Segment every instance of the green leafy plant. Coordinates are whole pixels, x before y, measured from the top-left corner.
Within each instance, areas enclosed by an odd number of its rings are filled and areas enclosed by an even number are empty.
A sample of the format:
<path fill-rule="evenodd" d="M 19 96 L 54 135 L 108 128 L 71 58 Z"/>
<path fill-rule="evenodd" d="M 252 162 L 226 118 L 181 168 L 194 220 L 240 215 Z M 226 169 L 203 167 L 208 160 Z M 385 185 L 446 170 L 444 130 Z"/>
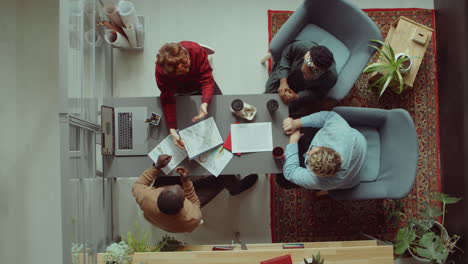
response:
<path fill-rule="evenodd" d="M 430 232 L 423 235 L 419 241 L 416 251 L 418 255 L 427 259 L 435 261 L 437 263 L 444 263 L 447 258 L 450 250 L 445 247 L 440 237 L 436 236 L 434 232 Z"/>
<path fill-rule="evenodd" d="M 402 200 L 389 200 L 393 203 L 390 205 L 385 207 L 386 209 L 386 218 L 387 222 L 391 224 L 393 226 L 397 226 L 401 222 L 401 218 L 404 216 L 402 212 L 403 210 L 403 205 L 401 201 Z"/>
<path fill-rule="evenodd" d="M 158 247 L 159 251 L 164 252 L 176 251 L 178 249 L 183 246 L 183 243 L 179 241 L 172 237 L 170 237 L 166 235 L 157 243 L 157 249 Z"/>
<path fill-rule="evenodd" d="M 445 222 L 445 218 L 446 206 L 448 204 L 454 204 L 461 200 L 461 198 L 452 197 L 448 195 L 441 193 L 434 193 L 433 195 L 432 193 L 432 198 L 442 203 L 442 224 L 443 226 Z"/>
<path fill-rule="evenodd" d="M 135 224 L 135 235 L 130 232 L 127 233 L 127 237 L 123 239 L 134 251 L 135 252 L 152 252 L 156 251 L 156 247 L 155 246 L 150 244 L 149 234 L 146 232 L 140 232 L 139 224 Z"/>
<path fill-rule="evenodd" d="M 396 236 L 394 247 L 395 254 L 400 255 L 408 251 L 415 257 L 423 258 L 431 263 L 441 264 L 445 263 L 449 254 L 453 252 L 460 237 L 457 235 L 449 236 L 444 227 L 446 208 L 446 204 L 454 204 L 462 199 L 457 198 L 441 193 L 433 193 L 429 197 L 435 201 L 441 202 L 442 206 L 442 211 L 437 207 L 425 202 L 423 204 L 424 208 L 420 209 L 418 216 L 408 219 L 406 226 L 400 228 Z M 437 221 L 440 216 L 442 216 L 441 224 Z M 406 218 L 406 215 L 402 215 Z"/>
<path fill-rule="evenodd" d="M 312 261 L 310 262 L 306 261 L 308 260 L 304 258 L 304 264 L 324 264 L 324 259 L 320 254 L 320 253 L 319 251 L 316 255 L 312 254 Z"/>
<path fill-rule="evenodd" d="M 147 252 L 174 251 L 181 247 L 184 244 L 172 237 L 165 236 L 159 241 L 155 244 L 151 244 L 150 235 L 146 232 L 140 232 L 139 224 L 135 224 L 135 235 L 130 232 L 127 233 L 127 237 L 123 240 L 136 252 Z"/>
<path fill-rule="evenodd" d="M 404 82 L 401 70 L 402 71 L 404 63 L 410 60 L 410 56 L 401 56 L 398 58 L 395 57 L 395 53 L 393 49 L 390 45 L 383 42 L 379 40 L 371 40 L 379 44 L 383 47 L 381 48 L 374 45 L 369 45 L 380 52 L 379 57 L 379 62 L 373 63 L 367 66 L 363 71 L 365 73 L 371 73 L 378 72 L 382 74 L 382 76 L 371 84 L 369 88 L 377 87 L 379 90 L 379 98 L 384 93 L 391 83 L 396 81 L 398 84 L 398 89 L 395 90 L 400 95 L 404 88 Z"/>

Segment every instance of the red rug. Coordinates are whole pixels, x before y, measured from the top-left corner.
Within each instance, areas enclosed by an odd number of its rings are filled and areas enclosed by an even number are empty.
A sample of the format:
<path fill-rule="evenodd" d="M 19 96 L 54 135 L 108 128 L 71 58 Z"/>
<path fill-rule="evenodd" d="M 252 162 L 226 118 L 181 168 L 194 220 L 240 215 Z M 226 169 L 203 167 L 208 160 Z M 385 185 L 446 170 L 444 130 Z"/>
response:
<path fill-rule="evenodd" d="M 390 224 L 387 220 L 388 208 L 394 206 L 394 200 L 349 201 L 336 201 L 327 196 L 315 197 L 314 193 L 305 189 L 285 190 L 277 186 L 272 175 L 271 179 L 271 229 L 273 242 L 314 241 L 334 241 L 359 239 L 361 232 L 386 240 L 393 240 L 397 227 Z M 345 99 L 338 103 L 329 101 L 324 103 L 324 109 L 330 109 L 337 105 L 381 108 L 385 109 L 400 108 L 406 109 L 412 117 L 416 125 L 419 143 L 419 155 L 417 179 L 411 192 L 408 197 L 402 200 L 404 212 L 409 215 L 413 215 L 418 209 L 422 202 L 428 200 L 428 193 L 440 190 L 439 161 L 439 137 L 435 34 L 434 33 L 429 47 L 424 57 L 413 88 L 408 89 L 400 95 L 388 91 L 379 101 L 376 90 L 368 90 L 368 76 L 362 75 Z M 364 10 L 380 28 L 385 38 L 391 24 L 401 16 L 404 16 L 435 29 L 435 21 L 434 10 L 418 9 L 369 9 Z M 269 41 L 289 17 L 292 11 L 268 11 L 269 33 Z"/>

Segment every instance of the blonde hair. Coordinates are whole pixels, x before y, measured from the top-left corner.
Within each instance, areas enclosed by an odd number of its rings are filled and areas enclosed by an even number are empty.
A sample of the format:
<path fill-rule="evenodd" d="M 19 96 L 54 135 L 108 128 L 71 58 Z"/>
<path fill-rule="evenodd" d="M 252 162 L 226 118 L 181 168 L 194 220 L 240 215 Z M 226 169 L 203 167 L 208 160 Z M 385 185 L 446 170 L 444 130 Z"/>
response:
<path fill-rule="evenodd" d="M 341 167 L 341 158 L 339 154 L 331 148 L 327 147 L 319 147 L 319 150 L 316 151 L 308 156 L 307 163 L 307 167 L 312 171 L 318 176 L 323 177 L 327 177 L 334 176 Z"/>
<path fill-rule="evenodd" d="M 157 55 L 156 64 L 162 67 L 166 73 L 171 73 L 188 72 L 189 62 L 189 55 L 187 50 L 179 44 L 175 43 L 165 43 L 160 49 Z"/>

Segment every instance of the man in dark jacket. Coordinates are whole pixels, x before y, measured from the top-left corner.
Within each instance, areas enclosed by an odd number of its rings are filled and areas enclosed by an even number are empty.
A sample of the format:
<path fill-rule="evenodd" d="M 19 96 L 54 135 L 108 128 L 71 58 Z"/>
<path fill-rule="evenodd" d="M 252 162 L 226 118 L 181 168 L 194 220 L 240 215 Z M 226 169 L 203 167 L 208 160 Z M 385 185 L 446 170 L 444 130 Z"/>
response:
<path fill-rule="evenodd" d="M 265 93 L 278 93 L 284 103 L 289 105 L 290 114 L 301 112 L 307 113 L 311 107 L 316 106 L 322 102 L 329 91 L 335 84 L 337 80 L 337 74 L 333 55 L 329 49 L 324 46 L 321 46 L 311 41 L 296 41 L 286 47 L 279 62 L 275 62 L 274 66 L 266 85 Z"/>

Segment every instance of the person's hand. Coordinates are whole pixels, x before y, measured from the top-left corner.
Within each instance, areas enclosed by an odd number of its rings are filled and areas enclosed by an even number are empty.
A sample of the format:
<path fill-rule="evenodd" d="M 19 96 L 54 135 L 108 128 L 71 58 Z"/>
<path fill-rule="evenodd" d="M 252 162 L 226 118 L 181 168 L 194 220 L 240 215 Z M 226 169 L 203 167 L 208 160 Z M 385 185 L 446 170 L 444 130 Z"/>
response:
<path fill-rule="evenodd" d="M 290 135 L 301 127 L 301 123 L 300 119 L 297 119 L 295 120 L 289 117 L 283 120 L 283 129 L 285 133 L 285 134 Z"/>
<path fill-rule="evenodd" d="M 180 177 L 182 182 L 186 182 L 189 178 L 188 179 L 188 174 L 189 170 L 182 166 L 180 166 L 176 168 L 176 172 L 179 173 Z"/>
<path fill-rule="evenodd" d="M 293 132 L 290 136 L 290 138 L 289 143 L 292 144 L 298 143 L 300 138 L 301 138 L 303 134 L 301 134 L 300 130 L 297 130 Z"/>
<path fill-rule="evenodd" d="M 175 129 L 170 129 L 170 134 L 173 140 L 173 142 L 176 146 L 182 150 L 185 150 L 185 146 L 184 142 L 180 137 Z"/>
<path fill-rule="evenodd" d="M 278 93 L 280 97 L 283 102 L 283 103 L 287 103 L 285 102 L 287 98 L 286 91 L 290 89 L 288 84 L 287 81 L 281 81 L 278 89 Z"/>
<path fill-rule="evenodd" d="M 283 82 L 281 82 L 278 89 L 278 93 L 281 95 L 282 94 L 287 90 L 290 89 L 290 88 L 287 82 L 285 81 Z"/>
<path fill-rule="evenodd" d="M 288 104 L 292 101 L 298 98 L 298 96 L 293 90 L 289 88 L 285 88 L 280 96 L 280 97 L 284 104 Z"/>
<path fill-rule="evenodd" d="M 285 92 L 288 98 L 288 103 L 293 100 L 297 99 L 299 97 L 296 92 L 295 93 L 292 89 L 288 88 Z"/>
<path fill-rule="evenodd" d="M 199 114 L 196 116 L 192 118 L 192 122 L 196 122 L 202 119 L 208 115 L 207 106 L 209 105 L 206 103 L 202 103 L 199 110 Z"/>
<path fill-rule="evenodd" d="M 160 155 L 159 156 L 155 166 L 156 169 L 160 169 L 166 167 L 168 165 L 172 158 L 172 156 L 164 154 Z"/>

